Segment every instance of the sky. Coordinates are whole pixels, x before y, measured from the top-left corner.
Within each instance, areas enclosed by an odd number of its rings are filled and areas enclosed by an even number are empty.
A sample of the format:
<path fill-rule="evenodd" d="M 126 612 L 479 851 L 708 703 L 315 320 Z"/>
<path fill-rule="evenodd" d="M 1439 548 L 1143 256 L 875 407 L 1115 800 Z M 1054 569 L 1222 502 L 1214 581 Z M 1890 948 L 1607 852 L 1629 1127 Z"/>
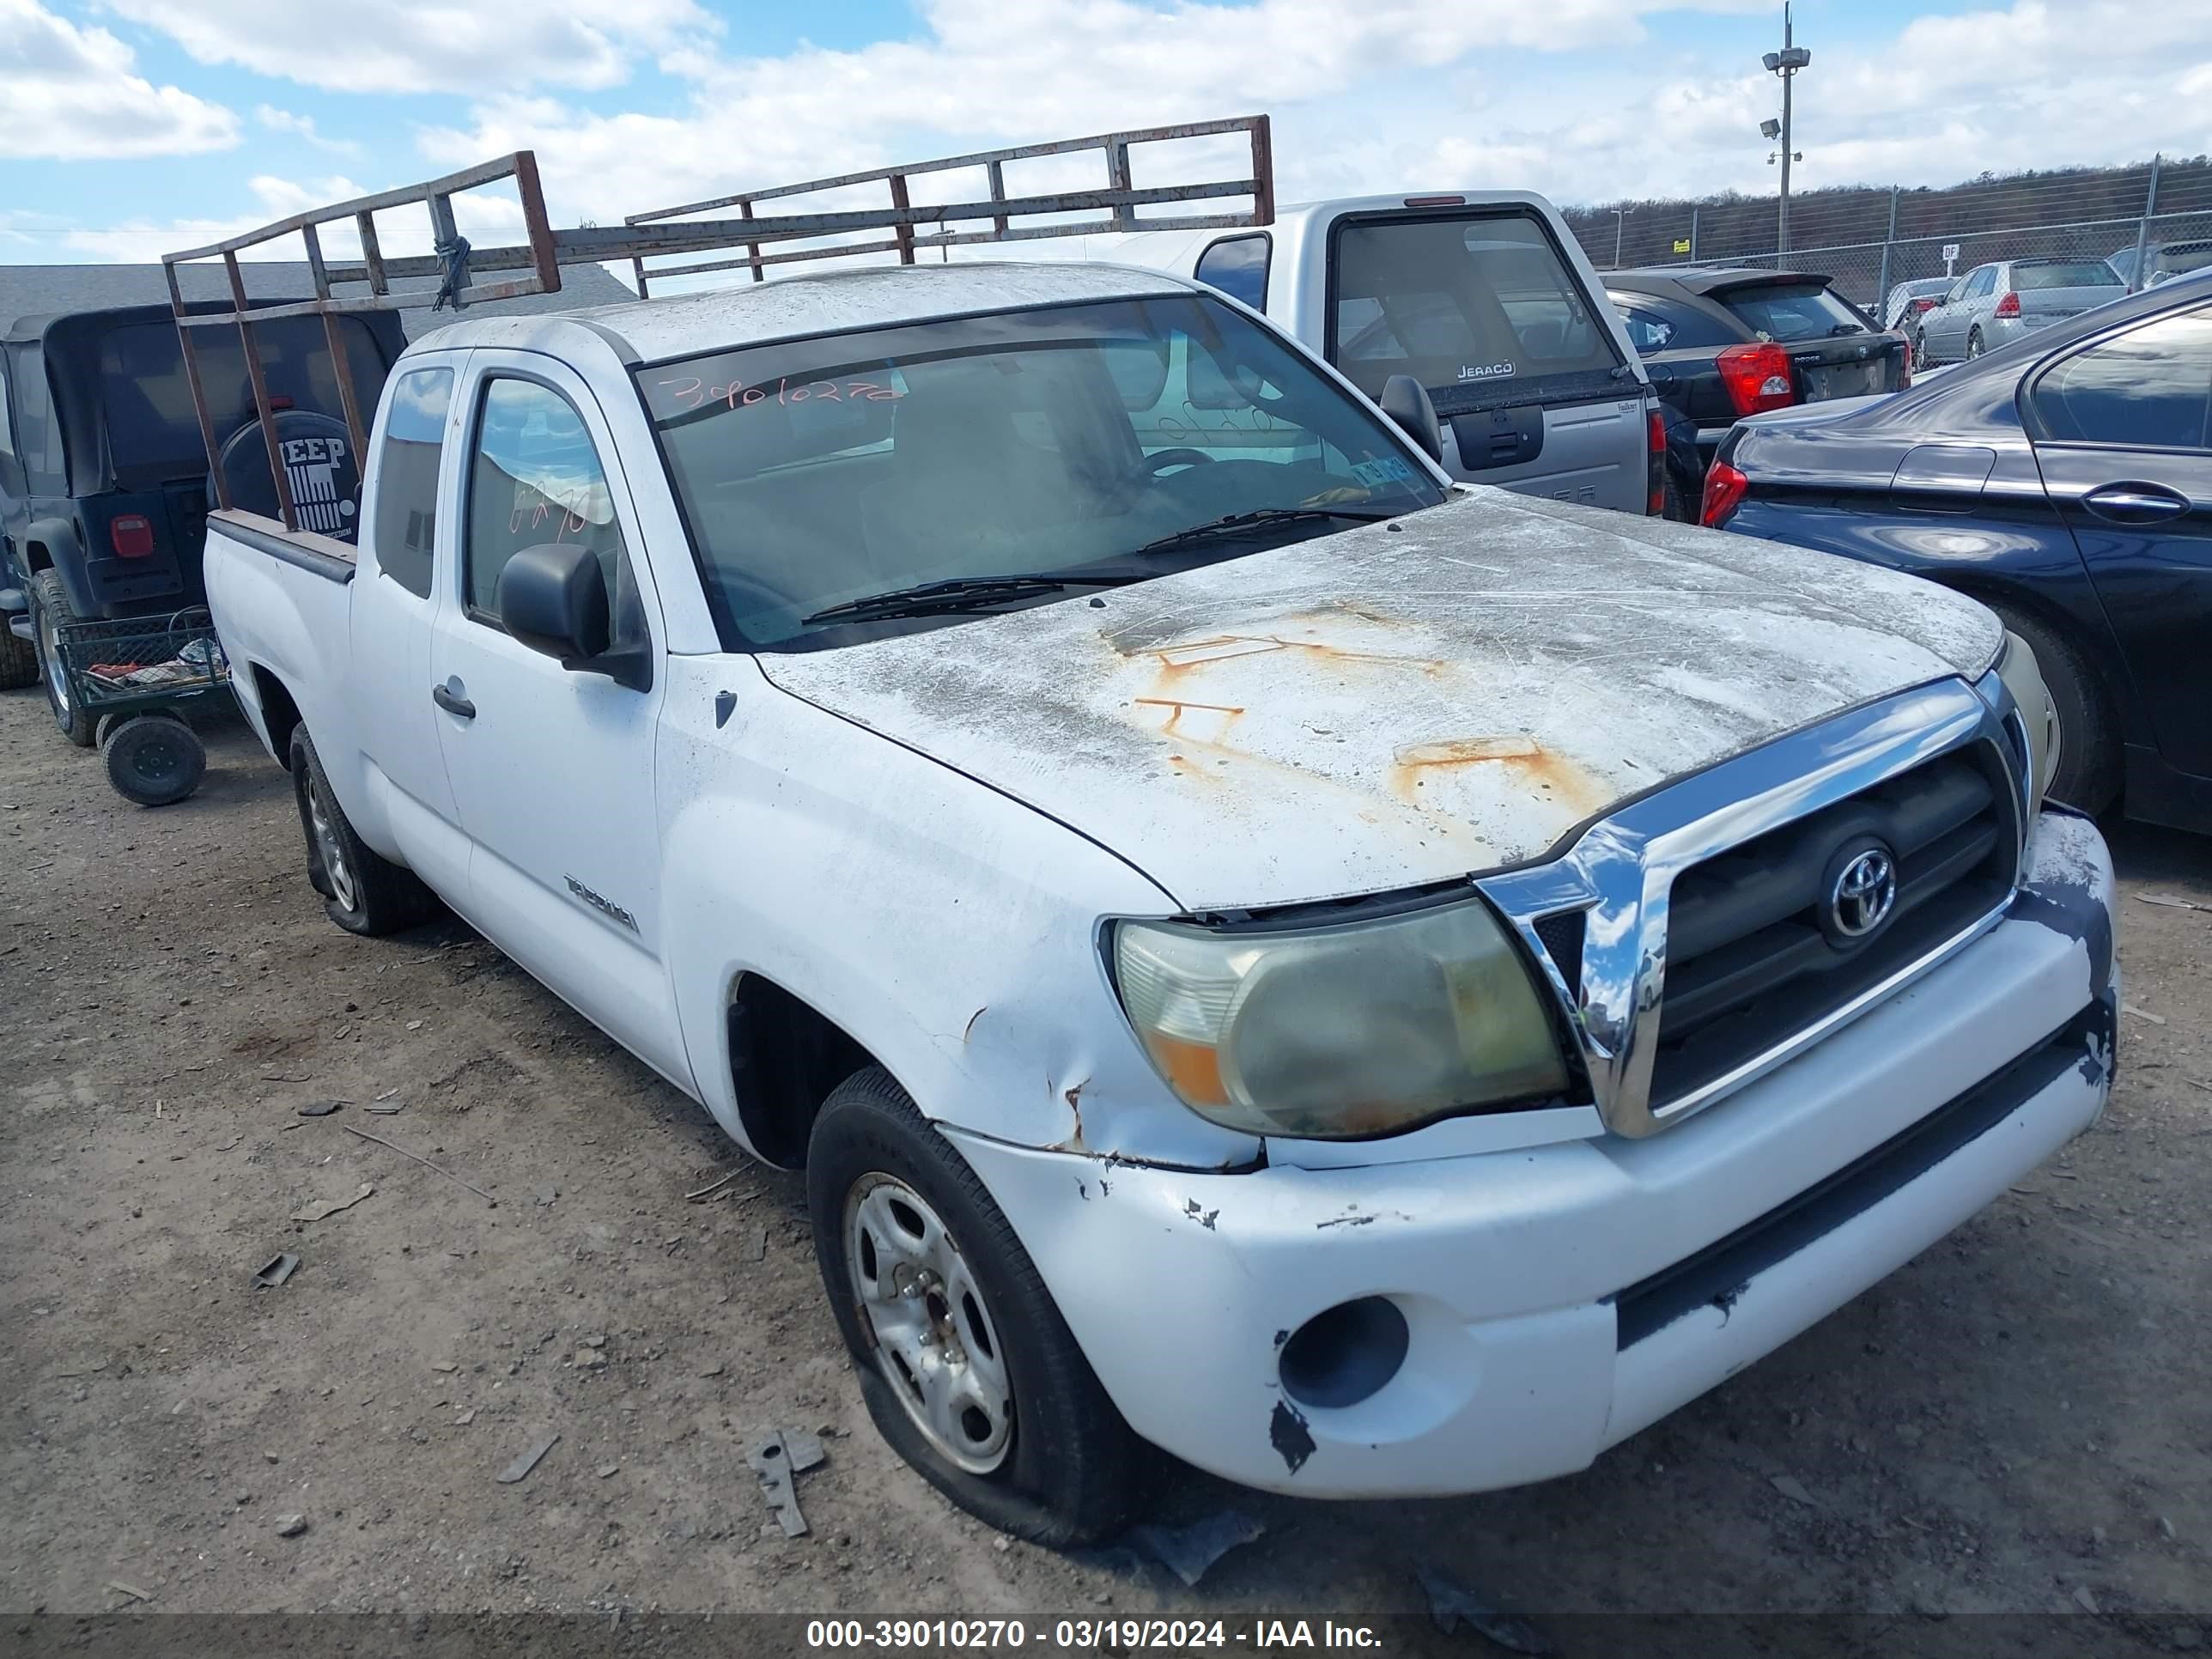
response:
<path fill-rule="evenodd" d="M 1778 112 L 1779 86 L 1758 61 L 1781 41 L 1775 0 L 0 0 L 0 264 L 151 258 L 330 201 L 427 178 L 523 147 L 535 149 L 555 222 L 618 222 L 625 214 L 731 191 L 921 158 L 1140 125 L 1270 112 L 1279 199 L 1473 187 L 1534 188 L 1565 204 L 1775 187 L 1759 122 Z M 1936 184 L 2028 167 L 2122 162 L 2212 151 L 2212 4 L 2203 0 L 2024 0 L 1991 8 L 1920 0 L 1801 0 L 1796 27 L 1814 62 L 1796 84 L 1797 184 Z M 520 220 L 511 205 L 485 199 L 463 222 L 477 238 Z M 385 234 L 395 252 L 428 235 Z"/>

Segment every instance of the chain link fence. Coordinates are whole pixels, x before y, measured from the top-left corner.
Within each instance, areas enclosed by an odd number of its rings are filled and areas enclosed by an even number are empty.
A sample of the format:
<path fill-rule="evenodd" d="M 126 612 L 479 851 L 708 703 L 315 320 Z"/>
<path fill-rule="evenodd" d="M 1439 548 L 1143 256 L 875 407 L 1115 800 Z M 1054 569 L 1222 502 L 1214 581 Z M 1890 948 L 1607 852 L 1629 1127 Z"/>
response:
<path fill-rule="evenodd" d="M 2033 258 L 2108 258 L 2131 288 L 2212 263 L 2212 162 L 2202 157 L 2178 163 L 2161 157 L 2136 167 L 2089 170 L 2018 179 L 1983 179 L 1944 190 L 1894 187 L 1821 191 L 1792 200 L 1790 249 L 1776 250 L 1777 205 L 1772 198 L 1729 198 L 1710 203 L 1657 203 L 1619 209 L 1573 210 L 1567 216 L 1586 252 L 1600 270 L 1722 264 L 1802 270 L 1826 275 L 1844 295 L 1883 321 L 1886 298 L 1899 283 L 1960 275 L 1984 263 Z"/>

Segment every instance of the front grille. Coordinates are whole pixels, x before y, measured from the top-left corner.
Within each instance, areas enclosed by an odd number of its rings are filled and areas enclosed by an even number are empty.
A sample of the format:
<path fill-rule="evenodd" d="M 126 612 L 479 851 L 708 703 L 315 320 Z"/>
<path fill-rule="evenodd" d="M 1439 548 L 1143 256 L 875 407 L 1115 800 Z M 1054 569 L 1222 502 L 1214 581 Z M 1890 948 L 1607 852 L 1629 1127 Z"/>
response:
<path fill-rule="evenodd" d="M 1650 1096 L 1655 1110 L 1703 1088 L 1772 1048 L 1963 932 L 2005 901 L 2015 880 L 2017 819 L 2003 763 L 1993 745 L 1978 741 L 1692 866 L 1672 886 L 1662 1008 Z M 1828 903 L 1838 871 L 1858 849 L 1886 849 L 1895 861 L 1896 898 L 1887 917 L 1861 939 L 1844 938 Z"/>

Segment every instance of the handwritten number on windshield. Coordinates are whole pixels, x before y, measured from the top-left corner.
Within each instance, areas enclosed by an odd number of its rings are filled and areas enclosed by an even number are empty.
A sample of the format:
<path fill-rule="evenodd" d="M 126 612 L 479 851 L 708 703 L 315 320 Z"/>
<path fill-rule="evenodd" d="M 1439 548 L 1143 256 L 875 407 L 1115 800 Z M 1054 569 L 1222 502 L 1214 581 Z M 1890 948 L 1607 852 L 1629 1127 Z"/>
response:
<path fill-rule="evenodd" d="M 863 380 L 820 380 L 794 384 L 782 377 L 771 387 L 764 384 L 749 386 L 736 380 L 725 386 L 713 386 L 694 376 L 657 382 L 682 409 L 690 410 L 710 402 L 723 402 L 730 408 L 749 407 L 773 398 L 781 405 L 812 400 L 831 402 L 897 400 L 906 394 L 892 386 Z"/>

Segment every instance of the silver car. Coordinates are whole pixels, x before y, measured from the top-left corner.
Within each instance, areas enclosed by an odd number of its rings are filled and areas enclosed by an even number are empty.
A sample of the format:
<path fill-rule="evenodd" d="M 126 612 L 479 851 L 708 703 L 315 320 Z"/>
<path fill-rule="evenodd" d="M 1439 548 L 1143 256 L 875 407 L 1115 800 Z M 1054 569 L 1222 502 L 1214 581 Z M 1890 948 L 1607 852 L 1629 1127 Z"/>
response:
<path fill-rule="evenodd" d="M 1938 305 L 1920 314 L 1913 336 L 1916 363 L 1923 365 L 1972 359 L 2051 324 L 2124 296 L 2127 285 L 2107 261 L 2102 259 L 2036 258 L 1996 262 L 1977 266 L 1958 279 Z"/>
<path fill-rule="evenodd" d="M 1950 277 L 1911 280 L 1896 284 L 1891 289 L 1882 307 L 1881 326 L 1885 331 L 1910 331 L 1910 322 L 1940 301 L 1953 285 Z"/>

